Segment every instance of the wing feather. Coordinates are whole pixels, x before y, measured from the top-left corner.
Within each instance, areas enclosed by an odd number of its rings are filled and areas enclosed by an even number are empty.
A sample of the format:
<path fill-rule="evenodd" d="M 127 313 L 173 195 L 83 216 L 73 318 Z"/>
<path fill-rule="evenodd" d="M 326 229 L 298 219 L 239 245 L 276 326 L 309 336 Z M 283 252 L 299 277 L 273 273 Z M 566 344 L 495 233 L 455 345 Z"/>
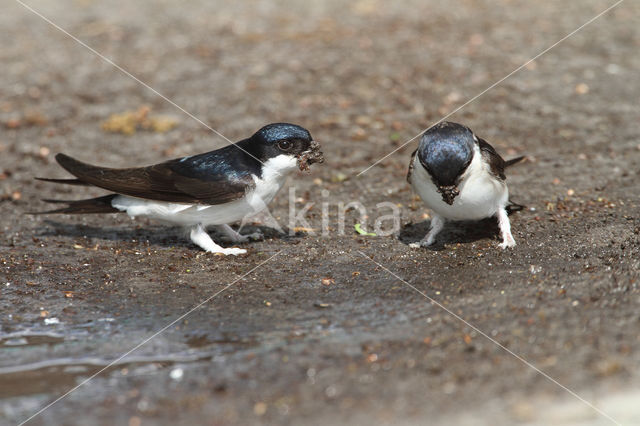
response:
<path fill-rule="evenodd" d="M 407 182 L 411 183 L 411 176 L 413 172 L 415 163 L 414 164 L 414 159 L 418 151 L 418 149 L 415 149 L 411 155 L 410 159 L 409 166 L 406 178 Z"/>
<path fill-rule="evenodd" d="M 491 173 L 502 180 L 506 179 L 504 172 L 506 165 L 504 160 L 490 144 L 481 138 L 477 137 L 480 149 L 482 155 L 486 160 L 490 167 Z"/>
<path fill-rule="evenodd" d="M 147 199 L 180 203 L 223 204 L 243 197 L 255 184 L 249 172 L 237 174 L 216 173 L 214 168 L 210 173 L 189 174 L 185 173 L 185 159 L 179 160 L 173 160 L 151 166 L 139 168 L 115 169 L 96 166 L 85 163 L 63 154 L 57 154 L 56 159 L 61 166 L 76 177 L 80 181 L 121 194 Z"/>

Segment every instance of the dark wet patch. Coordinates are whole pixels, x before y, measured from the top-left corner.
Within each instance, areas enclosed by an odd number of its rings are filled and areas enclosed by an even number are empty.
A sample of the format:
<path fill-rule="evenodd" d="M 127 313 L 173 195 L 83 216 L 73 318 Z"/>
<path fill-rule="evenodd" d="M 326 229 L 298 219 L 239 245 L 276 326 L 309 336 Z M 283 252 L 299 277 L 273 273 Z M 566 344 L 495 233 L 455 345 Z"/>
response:
<path fill-rule="evenodd" d="M 235 333 L 220 333 L 204 331 L 199 332 L 190 333 L 188 336 L 187 334 L 185 343 L 190 347 L 195 348 L 199 348 L 217 345 L 232 345 L 237 348 L 256 346 L 260 343 L 256 339 L 249 337 L 242 337 Z"/>
<path fill-rule="evenodd" d="M 63 342 L 64 340 L 64 336 L 59 334 L 47 333 L 40 334 L 24 333 L 10 333 L 12 334 L 0 335 L 0 347 L 34 346 L 41 345 L 51 345 Z"/>
<path fill-rule="evenodd" d="M 50 359 L 44 361 L 7 367 L 0 367 L 0 398 L 4 398 L 28 395 L 66 391 L 76 385 L 79 379 L 86 378 L 102 370 L 102 374 L 106 376 L 116 370 L 125 368 L 132 369 L 147 365 L 153 365 L 162 370 L 177 363 L 188 363 L 210 359 L 211 354 L 171 354 L 173 355 L 143 356 L 132 356 L 116 362 L 111 366 L 111 360 L 96 358 L 68 358 Z"/>

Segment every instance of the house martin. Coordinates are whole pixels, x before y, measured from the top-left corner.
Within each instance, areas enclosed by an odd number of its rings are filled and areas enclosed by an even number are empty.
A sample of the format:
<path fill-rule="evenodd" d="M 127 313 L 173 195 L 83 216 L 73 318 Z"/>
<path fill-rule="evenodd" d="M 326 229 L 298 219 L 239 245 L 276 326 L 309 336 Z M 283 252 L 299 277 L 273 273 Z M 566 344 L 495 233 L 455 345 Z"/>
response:
<path fill-rule="evenodd" d="M 422 135 L 418 149 L 411 156 L 407 180 L 433 213 L 429 231 L 420 242 L 411 244 L 412 247 L 429 246 L 434 243 L 439 232 L 443 229 L 445 220 L 478 220 L 493 216 L 497 217 L 502 239 L 501 249 L 515 246 L 506 209 L 509 204 L 509 194 L 505 179 L 504 168 L 522 161 L 524 156 L 505 161 L 488 142 L 478 137 L 468 127 L 452 122 L 442 122 L 430 128 Z"/>
<path fill-rule="evenodd" d="M 244 242 L 261 235 L 242 235 L 228 225 L 264 210 L 284 184 L 288 173 L 295 169 L 308 170 L 309 165 L 323 162 L 323 155 L 317 142 L 312 139 L 309 131 L 297 125 L 285 123 L 273 123 L 262 128 L 249 138 L 210 152 L 176 159 L 145 167 L 117 169 L 96 166 L 84 163 L 64 154 L 58 154 L 55 159 L 65 169 L 73 175 L 75 179 L 36 178 L 43 181 L 74 185 L 95 186 L 113 192 L 108 195 L 95 198 L 75 201 L 55 200 L 43 200 L 52 203 L 65 203 L 65 207 L 35 214 L 67 213 L 72 214 L 125 212 L 132 217 L 143 216 L 183 226 L 189 230 L 191 241 L 208 252 L 235 255 L 246 253 L 246 249 L 234 248 L 224 248 L 215 243 L 206 231 L 206 226 L 215 226 L 235 243 Z"/>

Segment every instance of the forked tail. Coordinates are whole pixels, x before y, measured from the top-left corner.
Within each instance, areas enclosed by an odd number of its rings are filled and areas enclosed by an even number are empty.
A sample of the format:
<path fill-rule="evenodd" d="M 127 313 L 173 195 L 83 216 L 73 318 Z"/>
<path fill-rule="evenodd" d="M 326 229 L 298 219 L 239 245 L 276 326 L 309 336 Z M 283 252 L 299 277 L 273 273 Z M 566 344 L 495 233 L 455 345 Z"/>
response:
<path fill-rule="evenodd" d="M 509 215 L 515 212 L 520 211 L 527 207 L 524 205 L 518 204 L 509 199 L 509 203 L 506 207 L 507 212 Z M 519 163 L 526 159 L 526 156 L 521 156 L 505 161 L 505 168 Z"/>
<path fill-rule="evenodd" d="M 119 213 L 122 211 L 113 207 L 111 202 L 118 194 L 113 194 L 109 195 L 90 199 L 78 200 L 58 200 L 44 199 L 45 202 L 56 204 L 67 204 L 67 206 L 63 208 L 40 212 L 30 212 L 26 214 L 38 215 L 43 214 L 80 214 L 103 213 Z"/>
<path fill-rule="evenodd" d="M 504 167 L 506 168 L 516 164 L 526 159 L 526 156 L 521 156 L 505 161 L 505 163 Z"/>

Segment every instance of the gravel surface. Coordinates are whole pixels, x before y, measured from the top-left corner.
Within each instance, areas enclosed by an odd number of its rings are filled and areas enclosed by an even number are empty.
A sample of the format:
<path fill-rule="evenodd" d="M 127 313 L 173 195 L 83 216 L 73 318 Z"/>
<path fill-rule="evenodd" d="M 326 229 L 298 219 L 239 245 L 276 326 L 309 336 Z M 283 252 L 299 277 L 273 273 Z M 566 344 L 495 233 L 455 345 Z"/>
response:
<path fill-rule="evenodd" d="M 23 213 L 47 209 L 41 198 L 78 198 L 103 194 L 91 188 L 65 188 L 33 180 L 34 176 L 67 177 L 52 158 L 58 151 L 113 168 L 140 165 L 219 148 L 228 142 L 12 0 L 3 0 L 0 18 L 0 296 L 0 424 L 18 424 L 95 373 L 99 375 L 31 420 L 29 424 L 381 424 L 611 424 L 611 420 L 531 368 L 536 367 L 622 424 L 640 424 L 640 236 L 640 5 L 626 1 L 448 118 L 466 124 L 507 158 L 526 154 L 529 160 L 507 171 L 513 200 L 528 207 L 510 217 L 517 247 L 501 251 L 495 220 L 448 225 L 434 250 L 408 248 L 428 229 L 428 213 L 404 179 L 414 141 L 362 175 L 357 174 L 614 3 L 610 1 L 425 1 L 385 2 L 377 0 L 305 2 L 141 1 L 28 1 L 35 9 L 233 141 L 247 137 L 267 122 L 286 121 L 304 125 L 321 144 L 327 161 L 293 177 L 272 204 L 271 214 L 287 229 L 289 211 L 313 203 L 306 216 L 310 229 L 283 236 L 260 225 L 266 241 L 243 244 L 249 254 L 227 258 L 205 254 L 186 239 L 181 229 L 119 215 L 89 216 L 28 216 Z M 150 108 L 149 117 L 176 127 L 125 134 L 106 131 L 102 124 L 113 115 Z M 362 222 L 367 230 L 391 208 L 381 202 L 392 202 L 402 214 L 399 235 L 376 237 L 355 234 L 354 225 Z M 367 219 L 349 210 L 340 234 L 339 207 L 358 200 L 367 208 Z M 329 212 L 328 235 L 321 235 L 323 207 Z"/>

